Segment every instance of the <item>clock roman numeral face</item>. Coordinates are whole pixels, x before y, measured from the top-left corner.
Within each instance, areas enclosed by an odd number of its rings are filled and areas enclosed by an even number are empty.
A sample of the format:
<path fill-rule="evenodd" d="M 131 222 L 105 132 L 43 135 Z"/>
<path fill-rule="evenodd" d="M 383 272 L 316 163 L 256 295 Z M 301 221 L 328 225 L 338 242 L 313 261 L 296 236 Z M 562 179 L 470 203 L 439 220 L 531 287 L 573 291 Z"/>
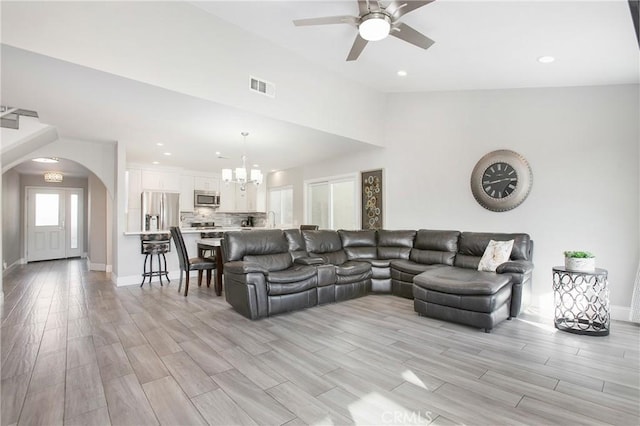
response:
<path fill-rule="evenodd" d="M 511 165 L 503 162 L 499 162 L 491 165 L 484 171 L 482 179 L 482 186 L 486 194 L 492 198 L 501 199 L 507 197 L 516 189 L 518 181 L 517 173 Z"/>

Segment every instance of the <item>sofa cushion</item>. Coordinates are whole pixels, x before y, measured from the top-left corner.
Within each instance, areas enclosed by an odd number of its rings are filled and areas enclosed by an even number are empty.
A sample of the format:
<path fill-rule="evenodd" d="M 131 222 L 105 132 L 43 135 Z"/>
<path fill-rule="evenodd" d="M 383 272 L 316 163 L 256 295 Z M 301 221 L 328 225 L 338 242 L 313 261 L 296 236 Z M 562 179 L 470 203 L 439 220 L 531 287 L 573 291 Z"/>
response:
<path fill-rule="evenodd" d="M 316 270 L 313 266 L 300 265 L 296 265 L 288 269 L 280 271 L 270 272 L 267 277 L 267 281 L 270 283 L 290 283 L 303 280 L 317 276 L 316 275 Z"/>
<path fill-rule="evenodd" d="M 334 265 L 339 265 L 345 263 L 348 259 L 346 253 L 342 250 L 338 250 L 340 251 L 326 253 L 322 254 L 310 253 L 311 256 L 319 256 L 323 259 L 325 263 L 328 263 Z"/>
<path fill-rule="evenodd" d="M 419 274 L 432 268 L 437 265 L 430 265 L 419 263 L 414 262 L 410 260 L 401 259 L 391 260 L 391 268 L 400 271 L 410 274 L 414 275 Z"/>
<path fill-rule="evenodd" d="M 270 230 L 232 231 L 224 233 L 226 261 L 243 260 L 246 255 L 263 255 L 283 253 L 288 253 L 289 245 L 285 235 L 282 230 L 276 229 Z"/>
<path fill-rule="evenodd" d="M 336 285 L 358 283 L 370 279 L 372 275 L 371 265 L 369 263 L 362 261 L 348 261 L 340 265 L 336 266 Z"/>
<path fill-rule="evenodd" d="M 410 230 L 377 230 L 377 259 L 408 259 L 414 242 L 416 231 Z"/>
<path fill-rule="evenodd" d="M 494 294 L 503 287 L 509 285 L 511 280 L 511 276 L 493 273 L 447 266 L 423 272 L 415 277 L 413 281 L 415 285 L 426 289 L 444 293 L 463 295 L 489 295 Z"/>
<path fill-rule="evenodd" d="M 429 264 L 434 264 L 453 265 L 458 245 L 457 243 L 460 232 L 456 231 L 450 231 L 428 230 L 422 229 L 417 231 L 413 249 L 411 251 L 409 259 L 416 263 Z"/>
<path fill-rule="evenodd" d="M 459 231 L 443 230 L 431 230 L 421 229 L 417 231 L 414 244 L 414 248 L 424 250 L 447 252 L 454 252 L 458 251 L 458 240 L 460 233 Z"/>
<path fill-rule="evenodd" d="M 299 293 L 316 288 L 316 282 L 315 277 L 299 281 L 288 283 L 279 283 L 267 282 L 268 294 L 270 297 L 273 296 L 293 294 Z"/>
<path fill-rule="evenodd" d="M 522 233 L 490 233 L 464 232 L 460 234 L 458 252 L 460 254 L 468 256 L 481 257 L 490 240 L 503 241 L 514 240 L 513 248 L 511 254 L 511 260 L 529 260 L 530 235 Z"/>
<path fill-rule="evenodd" d="M 365 230 L 353 231 L 339 230 L 338 233 L 341 239 L 343 248 L 349 260 L 354 259 L 375 258 L 377 254 L 376 241 L 376 230 Z"/>
<path fill-rule="evenodd" d="M 336 266 L 336 274 L 339 276 L 343 276 L 356 275 L 371 272 L 371 266 L 369 263 L 362 261 L 347 261 L 340 265 Z"/>
<path fill-rule="evenodd" d="M 329 230 L 305 230 L 301 231 L 307 251 L 310 253 L 322 254 L 342 250 L 342 242 L 337 231 Z"/>
<path fill-rule="evenodd" d="M 272 254 L 258 255 L 247 255 L 242 259 L 246 262 L 256 263 L 263 267 L 268 271 L 279 271 L 284 270 L 292 266 L 293 262 L 291 256 L 288 252 L 283 253 Z"/>
<path fill-rule="evenodd" d="M 299 229 L 287 229 L 283 231 L 288 242 L 289 246 L 289 251 L 291 255 L 294 260 L 302 257 L 306 257 L 307 254 L 302 235 Z"/>
<path fill-rule="evenodd" d="M 370 263 L 372 267 L 381 268 L 389 268 L 391 263 L 392 259 L 362 259 L 362 261 Z"/>

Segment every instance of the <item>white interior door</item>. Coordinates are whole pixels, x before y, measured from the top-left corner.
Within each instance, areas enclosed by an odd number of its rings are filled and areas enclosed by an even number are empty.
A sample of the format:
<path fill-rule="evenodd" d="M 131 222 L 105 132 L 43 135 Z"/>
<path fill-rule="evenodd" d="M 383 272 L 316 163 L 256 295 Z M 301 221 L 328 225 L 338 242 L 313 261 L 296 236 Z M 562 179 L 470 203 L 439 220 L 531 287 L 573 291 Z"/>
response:
<path fill-rule="evenodd" d="M 36 261 L 81 256 L 83 252 L 84 229 L 83 222 L 84 212 L 83 193 L 82 189 L 67 189 L 27 188 L 27 261 Z"/>

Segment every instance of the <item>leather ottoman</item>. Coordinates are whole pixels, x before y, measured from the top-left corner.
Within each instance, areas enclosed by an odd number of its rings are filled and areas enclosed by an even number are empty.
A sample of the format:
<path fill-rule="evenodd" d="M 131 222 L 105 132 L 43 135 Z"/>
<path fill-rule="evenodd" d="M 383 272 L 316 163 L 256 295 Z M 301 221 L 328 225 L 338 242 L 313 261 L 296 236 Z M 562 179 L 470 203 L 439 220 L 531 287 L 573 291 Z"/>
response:
<path fill-rule="evenodd" d="M 512 289 L 511 277 L 507 274 L 503 275 L 494 273 L 448 266 L 445 266 L 426 271 L 414 277 L 413 284 L 414 307 L 415 311 L 422 315 L 447 321 L 456 322 L 484 329 L 488 333 L 497 324 L 506 319 L 510 319 L 510 305 Z"/>

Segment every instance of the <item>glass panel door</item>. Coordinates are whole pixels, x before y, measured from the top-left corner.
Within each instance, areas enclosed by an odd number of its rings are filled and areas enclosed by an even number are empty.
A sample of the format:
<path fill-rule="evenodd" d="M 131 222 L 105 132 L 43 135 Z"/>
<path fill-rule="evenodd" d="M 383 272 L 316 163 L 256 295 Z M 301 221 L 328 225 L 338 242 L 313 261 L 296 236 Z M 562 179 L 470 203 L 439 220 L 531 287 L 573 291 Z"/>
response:
<path fill-rule="evenodd" d="M 329 204 L 329 186 L 327 182 L 323 182 L 319 183 L 313 183 L 308 186 L 308 216 L 309 218 L 308 223 L 319 225 L 319 229 L 330 229 Z"/>
<path fill-rule="evenodd" d="M 345 178 L 329 180 L 322 182 L 307 183 L 307 223 L 316 224 L 322 229 L 357 229 L 356 200 L 356 177 Z"/>
<path fill-rule="evenodd" d="M 27 261 L 33 261 L 82 256 L 84 251 L 84 212 L 83 189 L 70 189 L 27 188 Z"/>
<path fill-rule="evenodd" d="M 345 229 L 350 230 L 357 229 L 356 222 L 356 217 L 355 213 L 356 209 L 355 204 L 355 182 L 351 180 L 336 182 L 331 184 L 331 198 L 330 198 L 332 210 L 332 229 Z"/>
<path fill-rule="evenodd" d="M 65 210 L 65 194 L 64 190 L 37 188 L 28 188 L 27 193 L 27 261 L 35 261 L 62 258 L 66 257 L 66 246 L 64 226 Z"/>

